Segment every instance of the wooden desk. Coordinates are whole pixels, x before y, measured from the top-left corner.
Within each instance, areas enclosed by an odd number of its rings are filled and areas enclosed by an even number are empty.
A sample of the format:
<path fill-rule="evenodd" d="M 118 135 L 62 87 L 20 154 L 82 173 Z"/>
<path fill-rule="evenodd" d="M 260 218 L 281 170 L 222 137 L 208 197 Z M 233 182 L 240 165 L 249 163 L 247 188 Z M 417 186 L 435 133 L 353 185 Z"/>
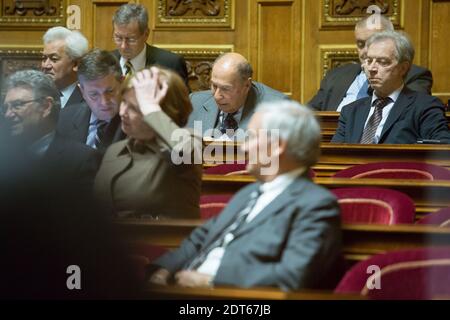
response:
<path fill-rule="evenodd" d="M 335 133 L 338 126 L 338 121 L 340 113 L 339 112 L 323 111 L 315 112 L 315 113 L 319 121 L 321 126 L 322 140 L 324 142 L 330 142 Z M 449 127 L 450 129 L 450 111 L 445 113 Z"/>
<path fill-rule="evenodd" d="M 318 177 L 328 177 L 341 170 L 355 165 L 376 162 L 392 161 L 425 162 L 445 167 L 450 169 L 450 145 L 390 145 L 386 144 L 376 145 L 346 144 L 321 143 L 321 154 L 317 164 L 312 167 Z M 234 161 L 245 161 L 245 156 L 240 150 L 240 143 L 220 142 L 213 142 L 206 145 L 203 161 L 206 167 L 226 162 L 230 163 Z"/>
<path fill-rule="evenodd" d="M 396 190 L 406 194 L 414 201 L 416 209 L 416 218 L 418 219 L 425 215 L 450 206 L 450 181 L 434 181 L 412 180 L 390 179 L 355 179 L 318 177 L 313 180 L 318 184 L 330 189 L 337 188 L 362 187 L 373 187 L 386 188 Z M 202 179 L 202 194 L 234 193 L 247 184 L 254 182 L 255 178 L 249 175 L 238 175 L 234 176 L 216 175 L 204 175 Z"/>
<path fill-rule="evenodd" d="M 397 225 L 393 226 L 375 225 L 343 225 L 344 257 L 351 263 L 365 259 L 375 254 L 396 250 L 414 248 L 420 248 L 432 246 L 450 246 L 450 229 L 417 225 Z M 120 219 L 115 222 L 124 240 L 135 242 L 144 242 L 169 248 L 175 248 L 191 233 L 194 228 L 203 224 L 203 220 L 174 219 L 172 220 L 154 220 Z"/>
<path fill-rule="evenodd" d="M 205 288 L 185 288 L 174 286 L 149 286 L 145 291 L 146 297 L 152 299 L 175 299 L 179 300 L 194 299 L 215 299 L 224 300 L 247 299 L 280 300 L 361 300 L 366 299 L 362 296 L 358 295 L 340 294 L 336 294 L 330 291 L 317 291 L 309 290 L 290 292 L 286 292 L 273 288 L 258 288 L 246 289 L 226 287 L 217 287 L 213 289 Z"/>

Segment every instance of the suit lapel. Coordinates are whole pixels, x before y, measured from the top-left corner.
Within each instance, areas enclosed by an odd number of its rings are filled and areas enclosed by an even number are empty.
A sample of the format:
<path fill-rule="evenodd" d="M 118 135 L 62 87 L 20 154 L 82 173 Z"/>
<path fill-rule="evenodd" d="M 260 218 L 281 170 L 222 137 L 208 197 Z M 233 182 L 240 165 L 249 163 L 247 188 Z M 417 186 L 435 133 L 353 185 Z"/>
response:
<path fill-rule="evenodd" d="M 211 96 L 202 106 L 205 112 L 202 113 L 202 118 L 203 132 L 208 129 L 212 129 L 216 127 L 215 126 L 219 113 L 219 109 L 216 104 L 214 98 Z"/>
<path fill-rule="evenodd" d="M 354 119 L 354 128 L 351 134 L 351 139 L 350 143 L 359 143 L 360 140 L 363 132 L 365 123 L 369 114 L 371 105 L 371 97 L 366 97 L 368 98 L 361 99 L 354 109 L 355 114 Z"/>
<path fill-rule="evenodd" d="M 306 178 L 302 177 L 296 179 L 279 195 L 260 212 L 253 220 L 246 224 L 237 232 L 235 236 L 236 238 L 244 234 L 249 232 L 263 223 L 268 219 L 275 215 L 282 210 L 289 204 L 294 202 L 294 199 L 298 198 L 303 190 L 306 182 Z"/>
<path fill-rule="evenodd" d="M 148 67 L 155 64 L 156 63 L 155 58 L 153 52 L 153 47 L 147 44 L 146 45 L 146 67 Z"/>
<path fill-rule="evenodd" d="M 79 105 L 75 114 L 74 115 L 72 124 L 77 136 L 78 136 L 82 143 L 86 143 L 88 133 L 91 114 L 91 112 L 88 106 L 84 105 Z"/>
<path fill-rule="evenodd" d="M 83 98 L 80 90 L 77 84 L 72 94 L 69 98 L 65 106 L 66 107 L 70 105 L 77 104 L 81 103 L 83 100 Z"/>
<path fill-rule="evenodd" d="M 249 120 L 253 113 L 254 113 L 255 107 L 257 103 L 258 95 L 262 95 L 260 94 L 262 93 L 258 92 L 258 88 L 252 83 L 244 106 L 239 124 L 239 128 L 246 127 Z"/>
<path fill-rule="evenodd" d="M 380 136 L 379 143 L 382 143 L 391 127 L 395 124 L 400 116 L 413 102 L 415 96 L 412 91 L 408 90 L 406 86 L 405 86 L 398 98 L 394 104 L 383 127 L 382 132 Z"/>

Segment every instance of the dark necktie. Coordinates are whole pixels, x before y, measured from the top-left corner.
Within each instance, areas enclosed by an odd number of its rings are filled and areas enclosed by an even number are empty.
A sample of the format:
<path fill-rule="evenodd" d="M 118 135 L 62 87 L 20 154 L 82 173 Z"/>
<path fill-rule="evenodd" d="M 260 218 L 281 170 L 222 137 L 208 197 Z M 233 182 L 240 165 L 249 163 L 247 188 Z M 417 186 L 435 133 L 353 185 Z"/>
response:
<path fill-rule="evenodd" d="M 226 247 L 234 238 L 234 236 L 241 227 L 245 225 L 245 221 L 249 214 L 252 210 L 261 194 L 259 187 L 250 194 L 248 202 L 245 208 L 237 214 L 236 219 L 220 233 L 216 240 L 211 242 L 208 246 L 204 247 L 199 253 L 189 264 L 187 268 L 188 269 L 194 270 L 201 266 L 206 259 L 210 251 L 218 247 Z"/>
<path fill-rule="evenodd" d="M 106 135 L 105 135 L 108 122 L 104 120 L 97 120 L 96 125 L 96 133 L 94 143 L 95 147 L 97 150 L 102 149 L 105 145 L 105 141 Z"/>
<path fill-rule="evenodd" d="M 223 117 L 222 122 L 220 129 L 220 130 L 224 135 L 227 131 L 228 130 L 233 130 L 233 135 L 234 133 L 234 131 L 238 128 L 238 124 L 236 120 L 234 118 L 234 114 L 235 116 L 236 112 L 232 113 L 229 113 L 225 116 Z"/>
<path fill-rule="evenodd" d="M 384 98 L 378 98 L 374 101 L 373 105 L 375 109 L 372 115 L 369 119 L 365 128 L 364 129 L 362 137 L 360 141 L 361 144 L 373 144 L 376 132 L 377 129 L 382 118 L 382 112 L 384 107 L 393 100 L 389 97 Z"/>

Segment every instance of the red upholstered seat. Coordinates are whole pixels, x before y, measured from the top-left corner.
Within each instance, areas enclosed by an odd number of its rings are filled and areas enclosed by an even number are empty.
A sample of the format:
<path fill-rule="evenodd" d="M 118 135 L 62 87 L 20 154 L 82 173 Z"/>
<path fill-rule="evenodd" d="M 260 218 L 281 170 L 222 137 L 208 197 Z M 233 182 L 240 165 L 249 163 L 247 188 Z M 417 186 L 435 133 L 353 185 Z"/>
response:
<path fill-rule="evenodd" d="M 246 170 L 246 165 L 244 162 L 243 164 L 237 163 L 225 163 L 227 164 L 222 164 L 212 167 L 205 169 L 204 174 L 208 174 L 227 175 L 238 175 L 249 174 Z"/>
<path fill-rule="evenodd" d="M 200 198 L 200 213 L 201 219 L 208 219 L 213 217 L 219 214 L 225 207 L 233 195 L 231 194 L 216 194 L 214 195 L 202 195 Z"/>
<path fill-rule="evenodd" d="M 347 293 L 360 294 L 368 297 L 372 299 L 426 299 L 450 297 L 450 247 L 442 247 L 440 248 L 426 248 L 406 250 L 392 252 L 376 255 L 364 261 L 358 263 L 349 270 L 341 280 L 335 290 L 336 293 Z M 377 265 L 379 268 L 379 272 L 374 272 Z"/>
<path fill-rule="evenodd" d="M 406 195 L 400 192 L 394 190 L 379 188 L 338 188 L 331 191 L 337 196 L 341 210 L 341 215 L 343 223 L 348 224 L 383 224 L 387 225 L 398 224 L 409 224 L 414 222 L 415 212 L 414 202 Z"/>
<path fill-rule="evenodd" d="M 434 213 L 429 214 L 415 223 L 419 224 L 434 225 L 442 227 L 446 227 L 450 228 L 450 207 L 446 208 L 444 208 Z"/>
<path fill-rule="evenodd" d="M 427 163 L 413 162 L 378 162 L 376 163 L 372 163 L 357 165 L 351 167 L 340 171 L 335 174 L 334 177 L 345 178 L 350 178 L 354 179 L 359 178 L 399 179 L 411 179 L 434 180 L 450 180 L 450 170 L 442 167 Z"/>
<path fill-rule="evenodd" d="M 221 164 L 216 166 L 210 167 L 204 170 L 204 174 L 228 175 L 247 175 L 248 173 L 246 170 L 246 164 L 236 163 L 224 163 L 226 164 Z M 310 178 L 314 178 L 316 176 L 315 172 L 311 169 L 309 171 L 309 176 Z"/>

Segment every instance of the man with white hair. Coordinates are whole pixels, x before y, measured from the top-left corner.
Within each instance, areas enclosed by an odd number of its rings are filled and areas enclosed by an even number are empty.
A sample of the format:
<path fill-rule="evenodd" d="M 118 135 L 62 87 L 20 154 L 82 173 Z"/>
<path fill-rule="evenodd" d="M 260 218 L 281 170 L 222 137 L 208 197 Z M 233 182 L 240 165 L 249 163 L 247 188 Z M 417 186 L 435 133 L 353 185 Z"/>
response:
<path fill-rule="evenodd" d="M 88 41 L 79 31 L 72 31 L 66 28 L 60 26 L 51 28 L 44 34 L 43 39 L 44 45 L 41 68 L 44 73 L 48 75 L 54 80 L 55 84 L 60 92 L 61 108 L 74 104 L 82 103 L 83 98 L 77 84 L 77 72 L 79 60 L 88 50 Z"/>
<path fill-rule="evenodd" d="M 364 67 L 369 82 L 374 91 L 373 96 L 360 99 L 344 107 L 341 112 L 338 127 L 332 141 L 336 143 L 389 144 L 440 143 L 450 143 L 450 134 L 444 112 L 444 107 L 440 100 L 425 93 L 411 90 L 404 82 L 411 67 L 414 56 L 414 48 L 407 36 L 401 33 L 390 31 L 385 31 L 371 36 L 366 43 L 367 52 Z"/>
<path fill-rule="evenodd" d="M 332 288 L 339 275 L 341 252 L 341 236 L 339 207 L 335 197 L 328 191 L 312 182 L 308 176 L 308 170 L 316 162 L 319 155 L 320 127 L 313 114 L 308 108 L 293 101 L 273 101 L 260 104 L 250 121 L 248 139 L 242 148 L 250 156 L 247 170 L 258 180 L 238 192 L 220 214 L 192 232 L 179 249 L 168 253 L 155 261 L 149 270 L 151 283 L 166 285 L 171 282 L 188 287 L 205 287 L 215 285 L 229 285 L 242 287 L 273 286 L 285 290 L 295 290 L 303 288 Z M 267 150 L 264 158 L 260 155 Z"/>
<path fill-rule="evenodd" d="M 375 33 L 386 31 L 395 31 L 392 22 L 386 17 L 382 15 L 365 17 L 356 24 L 354 33 L 359 59 L 361 64 L 349 63 L 335 68 L 329 71 L 322 81 L 319 91 L 308 103 L 310 107 L 318 111 L 336 111 L 340 112 L 343 106 L 370 95 L 372 91 L 368 82 L 367 77 L 362 68 L 366 53 L 365 44 L 368 38 Z M 411 90 L 429 93 L 430 95 L 433 81 L 431 71 L 413 64 L 405 77 L 405 83 Z"/>

